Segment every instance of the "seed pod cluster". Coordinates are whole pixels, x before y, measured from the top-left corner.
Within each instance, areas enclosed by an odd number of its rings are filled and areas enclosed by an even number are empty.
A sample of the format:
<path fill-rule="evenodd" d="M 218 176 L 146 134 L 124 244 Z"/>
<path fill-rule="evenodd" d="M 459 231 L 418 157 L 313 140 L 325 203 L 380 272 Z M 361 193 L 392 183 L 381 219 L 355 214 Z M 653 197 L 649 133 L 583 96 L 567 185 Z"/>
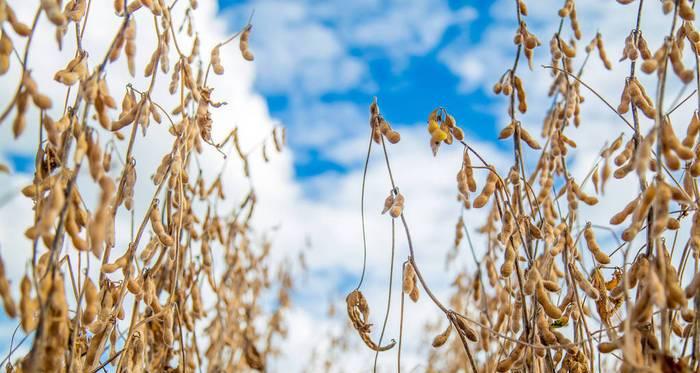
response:
<path fill-rule="evenodd" d="M 502 75 L 500 79 L 493 87 L 493 92 L 496 94 L 502 94 L 506 96 L 516 95 L 518 104 L 518 110 L 522 113 L 527 112 L 527 103 L 525 90 L 521 79 L 514 73 L 510 69 Z"/>
<path fill-rule="evenodd" d="M 535 48 L 541 45 L 541 43 L 537 37 L 534 34 L 530 33 L 525 22 L 521 20 L 520 26 L 514 38 L 514 43 L 517 45 L 522 45 L 524 48 L 523 52 L 528 61 L 529 66 L 532 70 L 532 66 L 534 51 Z M 519 10 L 523 8 L 519 6 Z"/>
<path fill-rule="evenodd" d="M 618 112 L 622 114 L 627 113 L 631 105 L 633 105 L 640 109 L 647 117 L 653 119 L 656 115 L 656 110 L 653 102 L 646 92 L 646 91 L 637 78 L 630 78 L 627 82 L 623 90 L 620 103 L 618 107 Z"/>
<path fill-rule="evenodd" d="M 431 137 L 430 140 L 430 145 L 434 156 L 436 156 L 440 145 L 443 143 L 450 145 L 456 140 L 460 141 L 464 140 L 464 132 L 457 124 L 455 118 L 442 108 L 437 108 L 431 112 L 428 118 L 428 131 Z"/>
<path fill-rule="evenodd" d="M 85 54 L 79 54 L 70 61 L 64 69 L 57 71 L 53 79 L 67 86 L 71 86 L 83 79 L 87 78 L 88 72 L 86 62 L 86 58 Z"/>
<path fill-rule="evenodd" d="M 641 56 L 643 60 L 648 60 L 652 58 L 652 54 L 649 49 L 647 43 L 642 34 L 641 31 L 634 30 L 625 38 L 625 44 L 620 61 L 624 61 L 626 59 L 633 61 L 635 61 Z"/>
<path fill-rule="evenodd" d="M 499 139 L 506 139 L 512 136 L 517 133 L 518 137 L 522 140 L 532 149 L 536 150 L 541 149 L 541 145 L 537 141 L 521 124 L 519 121 L 513 121 L 506 126 L 499 134 Z"/>
<path fill-rule="evenodd" d="M 13 353 L 11 371 L 96 371 L 108 358 L 118 372 L 167 371 L 194 372 L 203 365 L 215 371 L 263 370 L 277 349 L 273 341 L 286 333 L 283 313 L 291 302 L 292 275 L 269 264 L 270 245 L 253 225 L 257 193 L 245 190 L 241 201 L 226 201 L 235 215 L 218 212 L 229 195 L 224 168 L 213 179 L 197 166 L 205 150 L 236 150 L 246 179 L 251 177 L 252 155 L 236 129 L 217 145 L 215 112 L 222 102 L 207 81 L 224 72 L 217 47 L 209 58 L 215 75 L 208 76 L 199 51 L 205 47 L 193 17 L 198 1 L 192 0 L 169 5 L 161 0 L 113 1 L 118 26 L 105 51 L 83 50 L 82 30 L 91 31 L 89 0 L 41 0 L 38 20 L 51 22 L 51 37 L 74 58 L 52 75 L 69 93 L 56 96 L 32 73 L 34 58 L 25 60 L 16 94 L 6 105 L 14 136 L 25 135 L 37 119 L 42 137 L 37 143 L 33 180 L 21 193 L 32 200 L 34 218 L 26 232 L 36 253 L 19 285 L 21 327 L 33 336 L 27 354 Z M 654 123 L 635 117 L 628 139 L 601 130 L 600 142 L 609 143 L 585 171 L 577 161 L 588 154 L 577 149 L 578 131 L 586 130 L 585 98 L 580 88 L 590 72 L 576 46 L 582 37 L 576 10 L 585 3 L 565 0 L 561 9 L 548 10 L 571 24 L 572 31 L 562 26 L 550 41 L 553 72 L 548 94 L 552 101 L 537 140 L 521 123 L 528 108 L 522 82 L 524 63 L 513 63 L 493 89 L 510 100 L 505 138 L 513 137 L 513 165 L 489 166 L 476 144 L 468 144 L 454 117 L 441 108 L 429 115 L 428 126 L 434 155 L 442 143 L 463 142 L 465 150 L 457 177 L 460 205 L 490 208 L 477 227 L 471 211 L 462 211 L 454 232 L 456 247 L 468 232 L 483 234 L 472 256 L 453 249 L 450 265 L 468 260 L 468 266 L 457 265 L 448 300 L 441 299 L 445 292 L 430 292 L 431 277 L 417 278 L 419 262 L 412 257 L 404 269 L 402 289 L 415 302 L 422 287 L 450 323 L 433 341 L 441 350 L 431 351 L 425 371 L 464 371 L 463 356 L 472 355 L 476 371 L 594 371 L 597 362 L 609 370 L 687 371 L 694 367 L 692 342 L 686 350 L 674 347 L 696 340 L 695 299 L 700 276 L 689 281 L 694 259 L 700 255 L 700 215 L 694 209 L 700 165 L 697 140 L 700 124 L 696 113 L 688 120 L 678 119 L 687 109 L 657 115 L 668 107 L 652 100 L 642 84 L 659 87 L 655 95 L 668 98 L 671 92 L 655 78 L 691 83 L 696 70 L 686 62 L 697 52 L 700 37 L 693 24 L 694 10 L 689 0 L 661 2 L 669 22 L 674 17 L 674 33 L 652 54 L 642 34 L 654 32 L 646 14 L 626 40 L 622 59 L 641 62 L 641 69 L 656 76 L 627 78 L 618 112 L 640 111 Z M 151 120 L 160 123 L 165 113 L 173 142 L 153 174 L 155 196 L 140 209 L 134 198 L 152 195 L 135 191 L 137 171 L 143 164 L 130 149 L 139 148 Z M 30 49 L 55 42 L 23 43 L 45 36 L 18 20 L 7 1 L 0 0 L 0 73 L 5 73 L 21 44 Z M 612 233 L 581 222 L 602 215 L 588 207 L 610 202 L 596 195 L 615 184 L 624 183 L 628 203 L 611 218 Z M 393 347 L 371 340 L 368 303 L 358 289 L 347 296 L 348 315 L 366 345 L 377 351 Z M 531 60 L 539 41 L 528 29 L 526 1 L 517 0 L 514 55 Z M 400 136 L 380 113 L 376 101 L 370 108 L 372 138 L 379 144 L 399 142 Z M 133 75 L 141 56 L 151 86 L 114 80 L 113 68 L 127 67 Z M 175 103 L 167 108 L 156 93 L 162 82 L 156 68 L 170 73 L 169 53 L 177 53 L 167 85 Z M 136 27 L 141 36 L 152 30 L 158 46 L 149 57 L 137 55 Z M 400 218 L 404 197 L 392 189 L 384 210 Z M 611 68 L 599 32 L 587 48 L 588 55 L 596 49 L 606 68 Z M 14 282 L 1 275 L 0 290 L 8 315 Z M 240 33 L 239 48 L 246 61 L 254 58 L 249 48 L 250 24 Z M 259 306 L 274 286 L 279 308 L 271 311 Z M 81 254 L 91 250 L 102 262 L 91 274 Z M 470 202 L 477 189 L 474 170 L 489 168 L 482 191 Z M 108 84 L 126 87 L 120 108 L 110 94 Z M 278 152 L 284 142 L 284 129 L 273 128 L 271 138 Z M 77 43 L 63 43 L 71 24 L 75 22 Z M 69 96 L 64 111 L 48 112 L 53 100 L 62 102 Z M 322 346 L 332 350 L 348 347 L 340 338 Z M 606 252 L 621 232 L 626 245 Z M 210 295 L 227 312 L 207 312 L 215 308 L 206 295 Z M 267 136 L 260 146 L 267 162 L 270 145 Z M 596 357 L 595 349 L 606 354 L 619 349 L 614 358 Z M 323 368 L 309 367 L 312 371 L 334 370 L 331 358 Z M 118 222 L 133 219 L 133 234 Z M 671 122 L 688 126 L 680 137 Z M 85 198 L 83 190 L 96 191 L 96 197 Z M 460 336 L 448 343 L 451 328 Z M 589 177 L 596 194 L 586 192 Z M 531 103 L 544 98 L 529 92 Z M 507 177 L 499 178 L 500 169 L 509 170 Z M 404 309 L 410 321 L 414 307 Z M 592 324 L 600 331 L 588 336 Z M 180 47 L 192 45 L 185 56 Z"/>
<path fill-rule="evenodd" d="M 398 218 L 403 212 L 405 200 L 404 196 L 398 191 L 392 190 L 389 195 L 385 200 L 384 207 L 381 214 L 388 212 L 392 218 Z"/>
<path fill-rule="evenodd" d="M 377 102 L 375 97 L 375 99 L 370 106 L 370 125 L 372 129 L 373 141 L 380 145 L 382 138 L 386 138 L 391 144 L 395 144 L 399 142 L 401 138 L 399 132 L 393 130 L 389 122 L 384 119 L 380 112 Z"/>
<path fill-rule="evenodd" d="M 567 17 L 570 19 L 571 27 L 576 39 L 581 39 L 581 32 L 577 16 L 576 9 L 575 0 L 566 0 L 563 7 L 558 11 L 558 15 L 563 18 Z"/>
<path fill-rule="evenodd" d="M 683 41 L 686 36 L 682 34 L 687 30 L 682 26 L 679 30 L 680 34 L 677 38 L 666 39 L 653 55 L 646 58 L 641 66 L 641 70 L 646 73 L 650 74 L 656 71 L 659 76 L 663 73 L 663 68 L 669 60 L 671 62 L 672 70 L 680 80 L 687 84 L 691 82 L 694 78 L 695 74 L 693 70 L 685 67 L 682 59 L 683 47 Z"/>

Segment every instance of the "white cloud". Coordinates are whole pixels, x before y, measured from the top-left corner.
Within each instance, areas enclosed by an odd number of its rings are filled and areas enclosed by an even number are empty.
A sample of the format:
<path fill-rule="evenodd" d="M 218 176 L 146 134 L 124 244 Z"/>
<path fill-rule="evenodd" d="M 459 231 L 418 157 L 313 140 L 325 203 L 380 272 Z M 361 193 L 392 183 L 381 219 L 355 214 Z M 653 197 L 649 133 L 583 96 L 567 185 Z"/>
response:
<path fill-rule="evenodd" d="M 369 127 L 368 122 L 369 112 L 350 102 L 335 102 L 329 103 L 313 102 L 308 104 L 303 108 L 293 109 L 290 114 L 289 121 L 294 124 L 294 130 L 290 135 L 290 141 L 299 146 L 315 146 L 324 149 L 333 148 L 336 144 L 340 145 L 346 140 L 362 134 Z M 304 105 L 303 99 L 293 98 L 292 102 L 295 107 Z"/>
<path fill-rule="evenodd" d="M 340 145 L 365 122 L 365 108 L 348 101 L 327 103 L 320 99 L 325 95 L 353 91 L 373 93 L 377 88 L 370 71 L 367 58 L 385 58 L 391 61 L 390 67 L 396 72 L 406 67 L 410 57 L 424 55 L 438 46 L 449 26 L 468 24 L 475 16 L 475 10 L 467 6 L 452 10 L 445 1 L 426 0 L 414 1 L 408 5 L 402 1 L 380 1 L 376 0 L 319 2 L 302 1 L 255 0 L 225 10 L 226 17 L 238 23 L 245 22 L 253 10 L 255 28 L 251 37 L 253 48 L 257 56 L 257 85 L 265 94 L 285 96 L 289 98 L 283 117 L 300 130 L 299 135 L 290 137 L 291 143 L 304 148 L 315 147 L 330 149 Z"/>
<path fill-rule="evenodd" d="M 445 2 L 439 1 L 422 0 L 411 2 L 411 6 L 407 6 L 401 1 L 390 1 L 373 8 L 366 9 L 366 12 L 346 13 L 347 17 L 354 17 L 353 22 L 349 22 L 346 30 L 351 44 L 358 46 L 375 47 L 385 48 L 392 57 L 399 59 L 415 55 L 422 55 L 429 51 L 439 42 L 447 28 L 456 24 L 464 24 L 470 22 L 475 16 L 475 10 L 466 6 L 456 11 L 451 10 Z"/>
<path fill-rule="evenodd" d="M 452 11 L 444 1 L 423 0 L 411 2 L 410 7 L 401 1 L 383 1 L 369 0 L 353 2 L 337 1 L 318 3 L 307 1 L 288 2 L 275 0 L 264 1 L 260 0 L 233 7 L 227 11 L 228 16 L 239 21 L 245 20 L 254 8 L 256 28 L 254 33 L 256 53 L 260 56 L 259 66 L 261 73 L 257 77 L 260 87 L 267 93 L 317 96 L 328 92 L 342 92 L 355 88 L 366 90 L 372 88 L 367 64 L 355 55 L 354 50 L 369 50 L 374 54 L 386 55 L 392 62 L 392 67 L 404 66 L 408 57 L 425 54 L 434 48 L 441 40 L 449 26 L 470 22 L 475 16 L 475 11 L 468 6 Z"/>
<path fill-rule="evenodd" d="M 336 31 L 313 16 L 307 4 L 299 2 L 271 1 L 261 1 L 253 4 L 237 7 L 229 11 L 231 18 L 243 21 L 249 16 L 251 9 L 255 10 L 254 22 L 255 26 L 251 38 L 257 58 L 258 69 L 262 72 L 257 77 L 261 89 L 270 93 L 302 93 L 317 95 L 327 92 L 343 91 L 358 85 L 366 73 L 366 66 L 357 58 L 349 55 L 343 42 Z"/>

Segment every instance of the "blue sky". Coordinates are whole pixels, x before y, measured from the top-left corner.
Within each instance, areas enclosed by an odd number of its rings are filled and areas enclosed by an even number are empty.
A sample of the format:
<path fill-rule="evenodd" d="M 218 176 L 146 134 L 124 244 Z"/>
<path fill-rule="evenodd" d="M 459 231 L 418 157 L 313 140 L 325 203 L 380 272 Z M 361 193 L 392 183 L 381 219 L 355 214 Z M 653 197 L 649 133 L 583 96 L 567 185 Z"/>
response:
<path fill-rule="evenodd" d="M 469 122 L 470 131 L 481 139 L 492 138 L 497 132 L 494 118 L 489 109 L 497 98 L 483 89 L 463 89 L 460 85 L 460 78 L 441 60 L 440 53 L 447 48 L 465 48 L 478 43 L 483 36 L 483 32 L 492 21 L 489 10 L 490 2 L 472 1 L 434 2 L 445 7 L 447 12 L 464 14 L 461 19 L 452 22 L 439 32 L 435 42 L 419 50 L 408 52 L 396 51 L 397 46 L 366 43 L 347 43 L 347 55 L 362 65 L 365 72 L 362 79 L 341 89 L 321 89 L 311 93 L 295 89 L 282 89 L 259 79 L 279 67 L 275 64 L 258 64 L 256 88 L 266 98 L 271 115 L 283 122 L 290 134 L 288 142 L 295 153 L 294 168 L 296 176 L 301 179 L 313 177 L 328 171 L 345 172 L 350 168 L 359 166 L 360 162 L 343 163 L 326 156 L 320 144 L 303 142 L 294 133 L 304 129 L 304 121 L 312 119 L 317 111 L 332 110 L 338 106 L 352 107 L 363 116 L 372 97 L 378 96 L 384 116 L 399 127 L 423 122 L 427 114 L 437 106 L 445 106 L 456 118 Z M 241 1 L 219 0 L 223 14 L 231 15 L 232 23 L 247 16 L 254 7 L 257 13 L 254 23 L 257 32 L 269 26 L 265 21 L 277 16 L 259 13 L 285 10 L 265 7 L 263 1 Z M 346 27 L 341 5 L 335 9 L 336 14 L 318 16 L 321 24 L 333 31 L 352 29 L 352 19 Z M 364 116 L 349 121 L 340 110 L 338 120 L 325 125 L 338 127 L 339 132 L 355 133 L 354 127 L 364 129 Z M 379 7 L 371 12 L 379 17 L 399 5 L 386 1 L 379 2 Z M 312 100 L 315 104 L 309 108 L 302 100 Z M 429 13 L 422 22 L 431 22 Z M 307 6 L 315 6 L 312 0 Z M 293 2 L 301 5 L 308 2 Z"/>

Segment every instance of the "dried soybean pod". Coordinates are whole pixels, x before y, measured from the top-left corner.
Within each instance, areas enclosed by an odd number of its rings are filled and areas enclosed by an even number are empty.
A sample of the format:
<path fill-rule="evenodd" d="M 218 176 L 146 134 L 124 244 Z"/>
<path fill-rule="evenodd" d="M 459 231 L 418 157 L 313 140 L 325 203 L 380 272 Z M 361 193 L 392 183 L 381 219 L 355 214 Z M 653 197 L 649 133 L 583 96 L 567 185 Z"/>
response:
<path fill-rule="evenodd" d="M 220 49 L 221 45 L 217 45 L 216 47 L 212 49 L 210 56 L 210 62 L 212 65 L 214 73 L 218 75 L 222 75 L 224 72 L 224 68 L 222 64 L 221 66 L 220 53 Z"/>
<path fill-rule="evenodd" d="M 606 53 L 604 47 L 602 36 L 600 33 L 597 33 L 595 38 L 596 46 L 598 50 L 600 59 L 603 61 L 604 65 L 607 70 L 612 70 L 612 64 L 608 58 Z"/>
<path fill-rule="evenodd" d="M 452 317 L 457 328 L 459 332 L 472 342 L 478 342 L 478 335 L 471 327 L 467 325 L 466 321 L 460 316 L 456 314 L 453 314 Z"/>
<path fill-rule="evenodd" d="M 600 166 L 596 165 L 592 172 L 591 179 L 593 185 L 595 190 L 595 193 L 598 194 L 602 192 L 602 187 L 600 179 L 600 174 L 603 172 L 599 172 L 599 167 Z"/>
<path fill-rule="evenodd" d="M 173 327 L 174 323 L 174 313 L 173 308 L 168 308 L 165 313 L 163 321 L 163 338 L 166 345 L 170 345 L 173 343 L 174 339 Z"/>
<path fill-rule="evenodd" d="M 396 197 L 395 197 L 391 207 L 389 210 L 389 214 L 394 218 L 398 218 L 403 212 L 405 200 L 404 196 L 399 192 L 397 192 Z"/>
<path fill-rule="evenodd" d="M 527 111 L 526 95 L 521 79 L 517 75 L 513 75 L 513 79 L 514 87 L 516 91 L 519 104 L 517 109 L 522 113 L 526 113 Z"/>
<path fill-rule="evenodd" d="M 504 262 L 500 270 L 501 276 L 504 278 L 508 278 L 512 274 L 517 256 L 517 254 L 510 244 L 508 245 L 505 250 Z"/>
<path fill-rule="evenodd" d="M 498 138 L 501 139 L 505 139 L 510 138 L 513 134 L 515 130 L 515 127 L 514 122 L 512 122 L 509 124 L 500 131 Z"/>
<path fill-rule="evenodd" d="M 35 312 L 38 307 L 38 302 L 34 299 L 31 298 L 31 290 L 32 286 L 28 275 L 25 273 L 20 283 L 21 296 L 20 299 L 20 312 L 22 329 L 27 333 L 32 331 L 36 327 L 37 321 L 35 317 Z"/>
<path fill-rule="evenodd" d="M 1 257 L 0 260 L 0 295 L 3 300 L 3 304 L 5 311 L 10 318 L 16 317 L 17 313 L 17 309 L 14 301 L 11 294 L 8 280 L 6 276 L 4 263 Z"/>
<path fill-rule="evenodd" d="M 617 110 L 620 114 L 624 114 L 628 112 L 630 107 L 631 100 L 631 96 L 630 91 L 629 84 L 630 83 L 626 84 L 622 92 L 621 97 L 620 103 L 617 108 Z"/>
<path fill-rule="evenodd" d="M 700 287 L 700 272 L 697 272 L 689 284 L 685 289 L 685 294 L 687 298 L 691 298 L 695 296 L 697 292 Z"/>
<path fill-rule="evenodd" d="M 410 294 L 415 286 L 414 276 L 415 278 L 415 272 L 409 260 L 404 267 L 402 287 L 404 293 Z"/>
<path fill-rule="evenodd" d="M 86 307 L 82 314 L 82 318 L 81 319 L 83 324 L 88 325 L 92 323 L 96 316 L 98 312 L 99 303 L 98 300 L 98 293 L 97 289 L 91 279 L 88 277 L 85 281 L 84 287 L 84 291 L 86 303 Z"/>
<path fill-rule="evenodd" d="M 239 42 L 239 46 L 242 55 L 245 60 L 249 61 L 253 61 L 254 57 L 253 53 L 249 50 L 249 41 L 250 33 L 252 29 L 252 25 L 247 25 L 244 29 L 240 36 Z"/>
<path fill-rule="evenodd" d="M 536 324 L 538 328 L 540 335 L 540 340 L 547 345 L 551 345 L 557 342 L 556 336 L 551 332 L 549 323 L 547 320 L 547 318 L 543 312 L 538 312 Z"/>
<path fill-rule="evenodd" d="M 528 9 L 524 0 L 518 0 L 518 7 L 521 14 L 527 16 L 528 14 Z"/>
<path fill-rule="evenodd" d="M 545 289 L 550 292 L 554 292 L 554 293 L 558 292 L 562 289 L 561 288 L 555 281 L 549 280 L 542 280 L 542 284 Z"/>
<path fill-rule="evenodd" d="M 598 350 L 602 353 L 610 353 L 620 348 L 619 343 L 616 341 L 612 341 L 610 342 L 602 342 L 598 344 Z"/>
<path fill-rule="evenodd" d="M 448 325 L 446 329 L 441 333 L 434 338 L 432 344 L 433 347 L 436 348 L 443 346 L 447 341 L 451 333 L 452 329 L 452 323 L 448 323 Z"/>
<path fill-rule="evenodd" d="M 164 245 L 169 247 L 173 245 L 174 241 L 172 237 L 168 235 L 161 221 L 160 212 L 157 205 L 157 201 L 155 201 L 151 209 L 150 215 L 150 219 L 151 225 L 160 242 Z"/>
<path fill-rule="evenodd" d="M 473 202 L 473 206 L 476 208 L 480 208 L 486 205 L 486 204 L 496 189 L 498 177 L 493 170 L 489 170 L 489 174 L 487 177 L 486 183 L 479 196 L 477 196 Z"/>
<path fill-rule="evenodd" d="M 414 286 L 414 287 L 410 293 L 409 292 L 409 297 L 414 303 L 418 301 L 420 296 L 419 288 L 416 286 Z"/>
<path fill-rule="evenodd" d="M 683 320 L 689 323 L 694 321 L 695 317 L 695 310 L 691 308 L 683 308 L 681 312 L 681 317 L 682 315 Z"/>
<path fill-rule="evenodd" d="M 639 201 L 639 196 L 628 203 L 623 209 L 623 210 L 615 214 L 610 220 L 610 224 L 614 225 L 618 225 L 622 223 L 627 217 L 633 213 Z"/>
<path fill-rule="evenodd" d="M 573 277 L 576 281 L 578 285 L 590 298 L 597 301 L 600 295 L 598 291 L 578 269 L 573 263 L 569 264 L 569 268 L 571 272 Z"/>
<path fill-rule="evenodd" d="M 527 143 L 529 147 L 535 150 L 541 149 L 541 145 L 534 139 L 530 133 L 521 126 L 519 126 L 520 133 L 521 139 Z"/>
<path fill-rule="evenodd" d="M 593 253 L 594 256 L 597 262 L 604 265 L 610 263 L 610 257 L 605 253 L 601 250 L 598 251 Z"/>
<path fill-rule="evenodd" d="M 142 288 L 137 279 L 133 277 L 130 277 L 127 281 L 127 288 L 132 294 L 137 295 L 141 295 L 142 293 Z"/>
<path fill-rule="evenodd" d="M 390 192 L 386 199 L 385 199 L 383 208 L 381 212 L 381 214 L 384 214 L 390 210 L 394 203 L 394 197 L 393 192 Z"/>
<path fill-rule="evenodd" d="M 527 279 L 524 286 L 524 293 L 529 296 L 534 294 L 535 288 L 538 284 L 541 278 L 540 274 L 536 267 L 532 267 L 527 273 Z"/>
<path fill-rule="evenodd" d="M 679 0 L 678 3 L 678 15 L 683 19 L 687 21 L 694 21 L 695 19 L 695 14 L 693 9 L 687 0 Z"/>
<path fill-rule="evenodd" d="M 544 286 L 540 284 L 536 287 L 537 291 L 537 300 L 542 306 L 546 314 L 550 317 L 554 319 L 559 319 L 562 315 L 562 311 L 553 303 L 551 301 L 545 290 Z"/>
<path fill-rule="evenodd" d="M 476 179 L 475 181 L 472 165 L 471 159 L 468 153 L 470 152 L 465 148 L 463 157 L 464 171 L 466 175 L 468 188 L 470 192 L 476 192 L 477 188 Z"/>
<path fill-rule="evenodd" d="M 120 257 L 112 263 L 107 263 L 102 266 L 101 271 L 105 273 L 112 273 L 120 269 L 124 269 L 126 267 L 127 261 L 127 254 L 129 253 L 125 253 L 124 255 Z"/>
<path fill-rule="evenodd" d="M 682 142 L 685 147 L 692 148 L 694 145 L 699 132 L 700 132 L 700 119 L 697 109 L 693 114 L 690 122 L 687 128 L 686 136 Z"/>
<path fill-rule="evenodd" d="M 523 354 L 524 349 L 524 345 L 521 343 L 517 343 L 513 349 L 508 355 L 507 357 L 499 361 L 496 367 L 496 372 L 506 372 L 510 370 L 514 363 L 520 360 Z M 518 340 L 523 341 L 525 333 L 523 332 Z"/>
<path fill-rule="evenodd" d="M 609 264 L 610 258 L 606 254 L 602 252 L 596 241 L 594 232 L 590 223 L 587 223 L 584 232 L 584 236 L 587 246 L 589 250 L 594 256 L 597 261 L 602 264 Z"/>

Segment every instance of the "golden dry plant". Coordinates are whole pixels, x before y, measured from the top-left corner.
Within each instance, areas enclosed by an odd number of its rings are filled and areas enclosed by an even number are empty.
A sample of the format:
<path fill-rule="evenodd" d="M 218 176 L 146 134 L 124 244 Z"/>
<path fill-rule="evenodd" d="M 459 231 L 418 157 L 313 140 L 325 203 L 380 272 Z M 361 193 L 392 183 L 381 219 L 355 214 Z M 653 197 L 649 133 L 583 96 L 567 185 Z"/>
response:
<path fill-rule="evenodd" d="M 583 74 L 587 64 L 598 63 L 611 70 L 612 64 L 601 33 L 582 35 L 576 10 L 587 5 L 586 1 L 565 0 L 551 15 L 559 18 L 559 26 L 549 42 L 550 66 L 532 66 L 534 54 L 547 53 L 539 38 L 528 29 L 526 0 L 513 0 L 513 13 L 518 25 L 514 32 L 514 60 L 493 87 L 494 94 L 506 96 L 509 122 L 500 132 L 498 139 L 512 143 L 513 164 L 501 170 L 488 162 L 466 139 L 458 121 L 443 108 L 437 108 L 426 118 L 430 149 L 437 157 L 441 146 L 463 147 L 463 161 L 456 167 L 457 197 L 463 209 L 485 209 L 487 218 L 480 222 L 458 218 L 454 245 L 456 250 L 472 230 L 484 236 L 485 247 L 470 247 L 469 268 L 456 274 L 449 299 L 439 299 L 421 270 L 422 247 L 414 247 L 404 208 L 412 203 L 399 192 L 399 177 L 390 167 L 389 144 L 399 140 L 380 111 L 376 99 L 370 106 L 370 136 L 367 163 L 373 144 L 378 144 L 387 168 L 391 191 L 383 210 L 391 212 L 392 259 L 397 223 L 403 228 L 409 252 L 403 266 L 398 343 L 384 341 L 386 317 L 378 339 L 372 332 L 372 307 L 361 293 L 362 280 L 346 299 L 349 317 L 364 343 L 378 354 L 394 351 L 400 372 L 403 330 L 416 324 L 404 322 L 404 296 L 416 301 L 422 295 L 437 307 L 442 321 L 431 327 L 433 338 L 425 370 L 431 372 L 595 372 L 606 371 L 641 372 L 688 372 L 700 370 L 700 272 L 700 192 L 696 181 L 700 174 L 700 99 L 692 116 L 673 120 L 688 124 L 680 133 L 672 124 L 672 113 L 681 105 L 693 105 L 690 99 L 700 88 L 700 34 L 695 27 L 695 0 L 618 0 L 618 11 L 636 14 L 636 21 L 626 39 L 620 63 L 628 72 L 617 108 L 586 82 Z M 577 147 L 571 127 L 587 126 L 580 113 L 584 98 L 615 114 L 623 135 L 599 140 L 602 148 L 589 172 L 579 176 L 568 170 Z M 607 184 L 620 183 L 626 180 L 628 201 L 623 210 L 608 215 L 609 221 L 587 221 L 585 211 L 608 212 L 602 198 Z M 643 7 L 651 7 L 670 29 L 659 46 L 646 43 L 641 20 Z M 519 73 L 525 58 L 534 72 L 552 76 L 548 97 L 530 97 Z M 528 100 L 551 100 L 539 134 L 529 133 L 518 118 L 528 111 Z M 671 80 L 698 88 L 689 96 L 670 105 L 665 104 Z M 654 85 L 643 84 L 639 74 L 647 74 Z M 365 258 L 367 248 L 364 233 L 364 179 L 362 205 Z M 477 186 L 477 174 L 482 173 L 486 182 Z M 457 256 L 449 253 L 448 262 Z"/>
<path fill-rule="evenodd" d="M 291 262 L 275 263 L 271 257 L 271 241 L 255 231 L 251 223 L 258 198 L 251 182 L 249 160 L 261 153 L 242 150 L 238 130 L 229 123 L 214 123 L 211 114 L 225 102 L 212 91 L 210 80 L 224 73 L 220 51 L 238 38 L 241 58 L 252 62 L 251 35 L 253 28 L 250 22 L 231 38 L 213 46 L 210 55 L 200 53 L 199 34 L 192 22 L 198 1 L 134 0 L 97 1 L 91 0 L 35 0 L 33 19 L 20 19 L 13 9 L 12 1 L 0 0 L 0 75 L 15 69 L 20 78 L 6 103 L 2 102 L 0 120 L 16 139 L 37 136 L 33 180 L 20 191 L 34 205 L 34 219 L 24 232 L 26 247 L 12 248 L 32 252 L 24 277 L 11 284 L 0 260 L 0 294 L 6 315 L 17 320 L 25 337 L 10 343 L 11 352 L 3 362 L 7 372 L 98 372 L 110 364 L 115 372 L 225 372 L 255 370 L 264 371 L 269 358 L 279 353 L 274 341 L 286 335 L 284 315 L 290 304 L 289 293 L 292 287 Z M 29 52 L 39 39 L 45 39 L 58 49 L 75 46 L 72 56 L 52 78 L 66 88 L 62 95 L 47 95 L 46 83 L 34 78 Z M 222 177 L 227 170 L 225 160 L 219 173 L 205 179 L 197 158 L 203 152 L 238 154 L 244 170 L 237 177 L 249 188 L 241 201 L 230 201 L 233 210 L 220 208 L 228 193 Z M 102 41 L 103 50 L 83 50 L 83 35 L 100 25 L 87 22 L 96 7 L 113 7 L 110 13 L 121 25 L 111 39 Z M 163 154 L 150 153 L 161 161 L 155 172 L 141 166 L 134 152 L 135 143 L 153 141 L 153 136 L 166 136 L 170 149 Z M 285 129 L 276 127 L 254 150 L 262 147 L 265 160 L 269 157 L 267 145 L 282 152 Z M 131 76 L 144 74 L 147 85 L 108 79 L 112 68 L 126 65 Z M 145 50 L 136 41 L 136 33 L 154 29 L 155 50 Z M 157 101 L 152 93 L 161 87 L 172 96 L 173 106 Z M 212 138 L 212 126 L 227 127 L 228 137 Z M 37 24 L 47 21 L 54 33 L 37 33 Z M 139 66 L 136 53 L 150 53 L 149 63 Z M 84 198 L 83 189 L 98 189 L 97 198 Z M 151 180 L 143 190 L 135 188 L 137 179 Z M 261 302 L 272 297 L 278 306 L 264 308 Z M 131 233 L 115 222 L 131 221 Z M 135 214 L 137 200 L 145 212 L 141 217 Z M 24 355 L 15 351 L 25 340 Z M 13 254 L 4 249 L 4 259 Z M 42 50 L 50 58 L 52 50 Z"/>

